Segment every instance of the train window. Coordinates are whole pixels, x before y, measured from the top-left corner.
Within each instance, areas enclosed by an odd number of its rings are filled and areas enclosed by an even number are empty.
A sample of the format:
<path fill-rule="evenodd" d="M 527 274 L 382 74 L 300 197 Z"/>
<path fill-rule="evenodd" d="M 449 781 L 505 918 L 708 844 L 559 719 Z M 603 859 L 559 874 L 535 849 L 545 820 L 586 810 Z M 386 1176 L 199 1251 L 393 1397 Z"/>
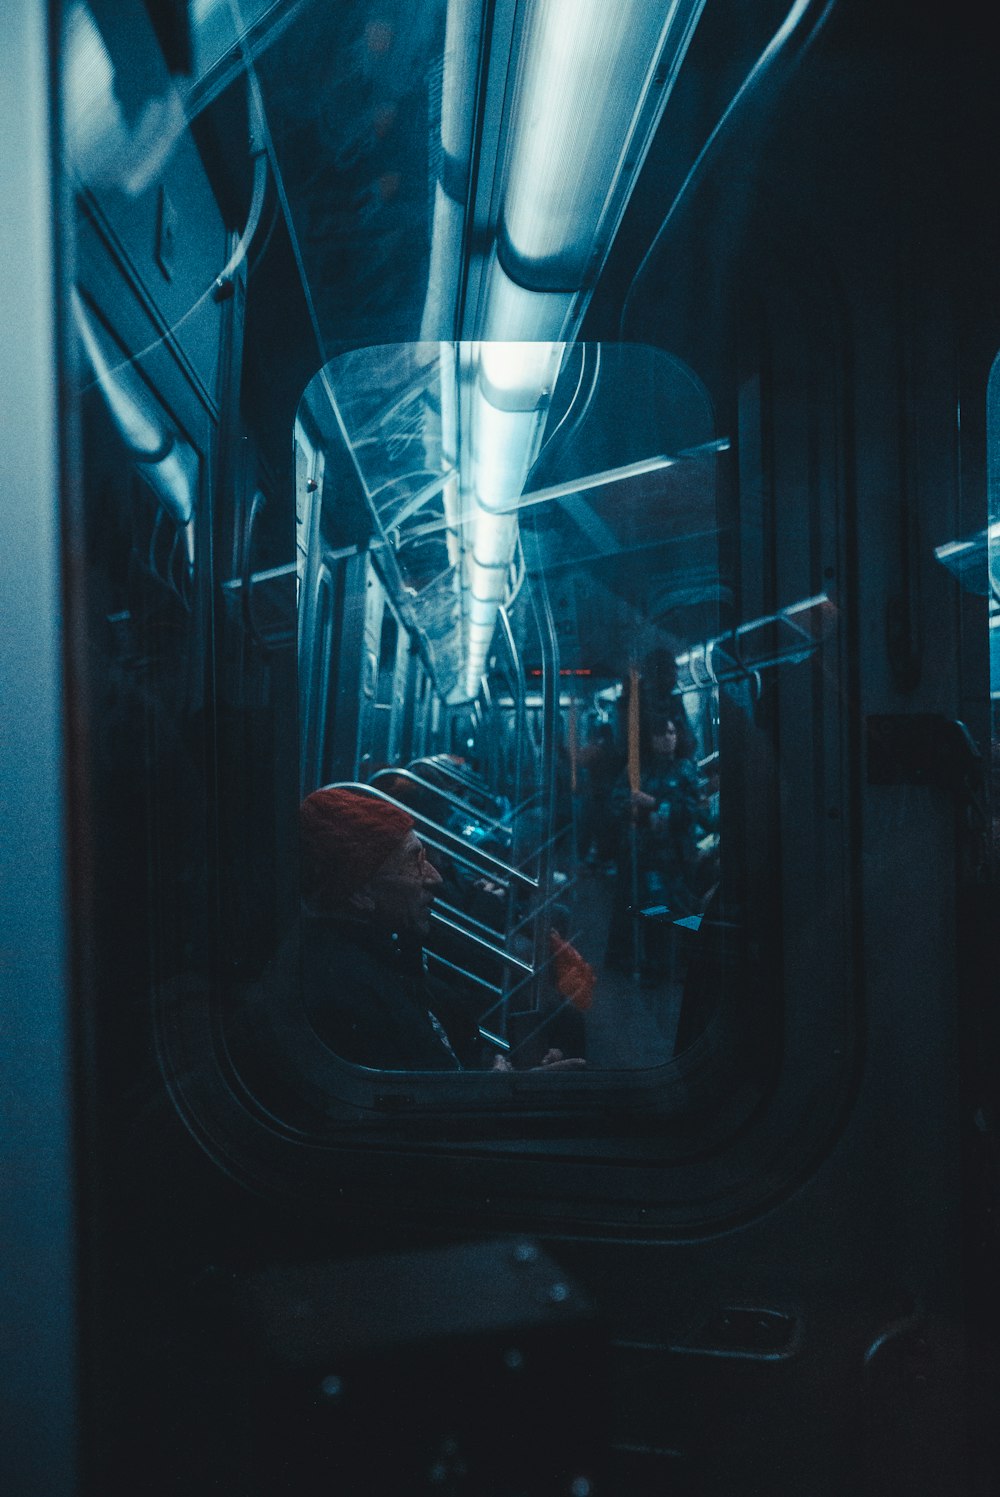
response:
<path fill-rule="evenodd" d="M 804 950 L 777 936 L 789 887 L 819 889 L 834 834 L 820 814 L 796 837 L 837 770 L 832 710 L 822 719 L 838 620 L 809 527 L 837 530 L 827 491 L 814 503 L 766 508 L 764 378 L 712 393 L 689 363 L 644 343 L 575 341 L 568 308 L 546 340 L 448 340 L 460 263 L 470 307 L 488 282 L 513 295 L 497 260 L 456 248 L 482 206 L 449 195 L 470 188 L 480 93 L 507 98 L 506 74 L 480 78 L 478 8 L 392 5 L 392 27 L 341 7 L 247 7 L 237 33 L 226 5 L 194 5 L 192 68 L 174 69 L 145 22 L 126 25 L 112 5 L 68 7 L 67 166 L 76 196 L 73 316 L 82 373 L 92 647 L 129 723 L 95 777 L 108 837 L 106 888 L 145 890 L 128 971 L 155 996 L 161 1068 L 218 1098 L 238 1097 L 246 1114 L 305 1131 L 393 1114 L 487 1118 L 612 1107 L 686 1114 L 694 1097 L 758 1099 L 782 1053 L 784 970 Z M 101 977 L 114 967 L 114 898 L 99 920 Z M 611 231 L 627 185 L 616 180 L 591 228 Z M 114 810 L 114 753 L 129 758 L 128 806 Z M 638 149 L 659 103 L 628 105 Z M 786 759 L 808 746 L 780 786 L 775 745 L 788 722 Z M 648 26 L 664 44 L 669 22 L 650 11 Z M 201 984 L 200 1008 L 174 980 Z"/>
<path fill-rule="evenodd" d="M 350 1098 L 457 1099 L 456 1085 L 481 1099 L 483 1086 L 528 1086 L 537 1104 L 569 1102 L 596 1086 L 662 1090 L 709 1044 L 760 1074 L 768 1065 L 765 979 L 749 955 L 762 936 L 745 921 L 746 796 L 770 793 L 747 771 L 754 754 L 753 708 L 770 676 L 818 654 L 833 628 L 836 610 L 823 593 L 793 600 L 765 617 L 737 618 L 733 605 L 733 549 L 724 478 L 730 444 L 697 377 L 665 352 L 640 345 L 419 343 L 357 349 L 332 360 L 304 393 L 299 421 L 349 449 L 354 487 L 367 515 L 364 624 L 356 639 L 362 706 L 358 727 L 326 772 L 302 786 L 303 915 L 265 975 L 268 1049 L 296 1055 L 305 1092 Z M 322 579 L 324 549 L 346 546 L 357 516 L 343 491 L 325 493 L 317 537 L 301 560 L 306 600 Z M 299 649 L 304 731 L 339 706 L 305 701 L 322 679 L 322 615 L 300 608 Z M 315 750 L 303 744 L 303 764 L 318 765 Z"/>

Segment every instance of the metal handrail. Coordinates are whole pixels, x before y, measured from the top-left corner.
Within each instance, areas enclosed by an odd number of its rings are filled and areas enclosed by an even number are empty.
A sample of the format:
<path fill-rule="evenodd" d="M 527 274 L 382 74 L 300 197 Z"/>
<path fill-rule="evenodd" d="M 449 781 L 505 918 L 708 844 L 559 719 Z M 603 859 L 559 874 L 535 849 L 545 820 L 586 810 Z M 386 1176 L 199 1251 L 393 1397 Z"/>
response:
<path fill-rule="evenodd" d="M 467 805 L 480 802 L 480 814 L 489 815 L 490 811 L 485 808 L 489 806 L 495 811 L 497 798 L 477 784 L 458 773 L 431 760 L 416 760 L 409 767 L 425 785 L 441 787 L 437 780 L 430 778 L 431 773 L 450 783 Z"/>
<path fill-rule="evenodd" d="M 496 939 L 500 934 L 497 929 L 471 915 L 442 898 L 435 897 L 434 908 L 438 910 L 443 910 L 450 916 L 455 918 L 459 924 L 464 924 L 477 929 L 482 932 L 487 939 Z"/>
<path fill-rule="evenodd" d="M 430 949 L 425 953 L 429 959 L 446 968 L 498 998 L 502 997 L 502 989 L 481 976 L 466 969 Z"/>
<path fill-rule="evenodd" d="M 433 784 L 408 769 L 387 767 L 372 776 L 370 782 L 373 786 L 382 778 L 401 777 L 444 798 L 448 803 L 466 814 L 473 814 L 487 826 L 509 834 L 511 828 L 504 822 L 493 819 L 478 811 L 471 811 L 468 802 Z"/>
<path fill-rule="evenodd" d="M 436 772 L 466 788 L 477 796 L 487 801 L 495 801 L 496 797 L 489 791 L 454 766 L 442 764 L 437 758 L 426 756 L 413 761 L 408 768 L 412 771 L 418 766 L 426 766 L 431 768 Z M 433 783 L 423 779 L 424 784 Z"/>
<path fill-rule="evenodd" d="M 431 908 L 429 914 L 432 922 L 445 927 L 460 935 L 476 947 L 488 951 L 490 955 L 515 968 L 526 975 L 535 976 L 535 967 L 528 963 L 470 931 L 441 914 L 438 910 Z"/>
<path fill-rule="evenodd" d="M 433 952 L 429 952 L 427 956 L 464 979 L 473 983 L 497 997 L 502 997 L 502 990 L 488 981 Z M 486 1028 L 481 1022 L 476 1028 L 480 1037 L 503 1051 L 510 1051 L 512 1047 L 511 1042 L 505 1039 L 494 1031 Z M 493 1012 L 492 1008 L 487 1010 L 487 1014 Z"/>
<path fill-rule="evenodd" d="M 539 886 L 537 881 L 504 861 L 478 849 L 468 847 L 459 836 L 420 812 L 398 801 L 375 786 L 356 782 L 336 782 L 324 788 L 333 789 L 345 789 L 385 801 L 406 812 L 421 829 L 422 840 L 428 845 L 477 871 L 519 884 L 526 889 L 536 893 Z M 425 834 L 423 828 L 430 828 L 430 834 Z"/>
<path fill-rule="evenodd" d="M 485 789 L 478 783 L 466 778 L 458 771 L 452 771 L 433 759 L 425 758 L 412 761 L 411 770 L 413 765 L 427 764 L 442 774 L 453 780 L 456 784 L 469 790 L 482 800 L 493 801 L 502 798 Z M 533 790 L 522 800 L 515 804 L 511 802 L 511 808 L 507 814 L 498 821 L 490 823 L 512 831 L 519 814 L 529 809 L 541 799 L 541 791 Z M 421 785 L 441 791 L 441 787 L 432 780 L 415 773 Z M 485 820 L 490 820 L 487 811 L 472 810 L 474 814 Z M 463 801 L 463 805 L 468 808 L 468 801 Z"/>

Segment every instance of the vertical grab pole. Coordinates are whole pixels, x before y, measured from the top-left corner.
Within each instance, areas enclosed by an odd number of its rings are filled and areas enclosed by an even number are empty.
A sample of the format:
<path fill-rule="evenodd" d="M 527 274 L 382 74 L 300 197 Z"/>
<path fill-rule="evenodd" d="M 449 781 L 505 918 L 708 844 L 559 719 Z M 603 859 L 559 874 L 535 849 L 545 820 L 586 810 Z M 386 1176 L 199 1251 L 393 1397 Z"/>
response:
<path fill-rule="evenodd" d="M 570 765 L 570 788 L 571 834 L 572 838 L 571 853 L 574 864 L 579 855 L 580 821 L 579 798 L 579 779 L 578 704 L 575 694 L 571 696 L 568 714 L 568 746 Z"/>
<path fill-rule="evenodd" d="M 554 862 L 553 840 L 555 833 L 558 738 L 560 702 L 560 654 L 551 602 L 544 570 L 539 564 L 536 568 L 536 584 L 532 594 L 541 646 L 542 676 L 542 758 L 543 811 L 537 875 L 543 910 L 535 917 L 533 938 L 535 971 L 541 971 L 548 958 L 549 904 L 552 893 L 552 877 Z M 532 550 L 537 552 L 537 542 L 532 530 Z"/>
<path fill-rule="evenodd" d="M 509 788 L 509 799 L 516 813 L 520 810 L 522 801 L 524 740 L 525 734 L 525 710 L 523 670 L 506 607 L 501 606 L 497 613 L 511 668 L 512 682 L 512 696 L 515 713 L 515 757 L 513 786 Z"/>
<path fill-rule="evenodd" d="M 628 738 L 628 776 L 630 792 L 633 797 L 641 789 L 641 769 L 639 739 L 640 721 L 639 684 L 640 678 L 638 669 L 633 664 L 629 672 Z M 638 981 L 641 974 L 641 945 L 638 908 L 639 900 L 638 838 L 636 821 L 637 809 L 633 802 L 630 808 L 629 839 L 631 882 L 631 906 L 632 972 L 633 980 Z"/>
<path fill-rule="evenodd" d="M 574 695 L 570 703 L 568 718 L 568 741 L 571 775 L 571 794 L 575 797 L 578 790 L 578 736 L 577 701 Z"/>
<path fill-rule="evenodd" d="M 501 605 L 497 613 L 510 664 L 512 680 L 512 695 L 515 713 L 515 751 L 514 780 L 509 797 L 514 810 L 512 823 L 511 862 L 519 865 L 518 851 L 520 830 L 518 821 L 522 814 L 523 762 L 526 711 L 523 667 L 506 607 Z M 504 1038 L 509 1039 L 510 988 L 513 975 L 511 967 L 505 966 L 502 979 L 503 991 L 501 1014 L 501 1031 Z M 507 906 L 507 930 L 513 929 L 517 923 L 516 908 L 517 896 L 515 884 L 511 882 L 508 887 Z"/>

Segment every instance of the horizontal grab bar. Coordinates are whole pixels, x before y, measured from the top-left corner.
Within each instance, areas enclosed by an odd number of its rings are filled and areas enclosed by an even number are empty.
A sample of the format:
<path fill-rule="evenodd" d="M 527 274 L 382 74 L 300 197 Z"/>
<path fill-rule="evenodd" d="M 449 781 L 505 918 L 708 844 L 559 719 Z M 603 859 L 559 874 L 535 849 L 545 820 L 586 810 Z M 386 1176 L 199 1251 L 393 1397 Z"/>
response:
<path fill-rule="evenodd" d="M 502 989 L 484 978 L 466 969 L 431 950 L 427 949 L 426 954 L 428 959 L 446 968 L 498 998 L 502 997 Z"/>
<path fill-rule="evenodd" d="M 449 917 L 455 919 L 460 925 L 474 928 L 483 934 L 485 938 L 497 942 L 502 933 L 494 927 L 487 924 L 470 915 L 441 897 L 437 897 L 434 904 L 434 908 L 445 912 Z"/>
<path fill-rule="evenodd" d="M 480 1025 L 478 1031 L 481 1037 L 490 1043 L 505 1051 L 510 1051 L 512 1047 L 510 1043 L 502 1038 L 494 1032 L 487 1029 Z"/>
<path fill-rule="evenodd" d="M 487 789 L 457 768 L 450 765 L 444 765 L 434 758 L 415 759 L 408 767 L 412 771 L 425 766 L 471 792 L 482 800 L 488 802 L 495 802 L 497 798 Z M 424 779 L 423 783 L 434 783 Z"/>
<path fill-rule="evenodd" d="M 534 975 L 534 968 L 528 963 L 470 931 L 443 915 L 437 909 L 431 908 L 430 917 L 433 923 L 441 925 L 460 935 L 479 949 L 487 950 L 491 955 L 527 975 Z"/>
<path fill-rule="evenodd" d="M 485 813 L 470 807 L 469 802 L 432 783 L 407 769 L 390 767 L 379 771 L 371 777 L 371 784 L 376 785 L 382 779 L 388 780 L 397 777 L 404 779 L 443 798 L 458 810 L 473 815 L 492 828 L 509 833 L 510 829 L 506 823 L 489 817 Z"/>
<path fill-rule="evenodd" d="M 538 881 L 490 854 L 469 846 L 457 835 L 425 815 L 403 804 L 375 786 L 352 782 L 336 782 L 324 788 L 349 790 L 388 802 L 409 814 L 421 831 L 422 841 L 478 872 L 500 877 L 503 881 L 512 881 L 533 892 L 538 890 Z M 424 828 L 430 828 L 429 833 L 425 835 Z"/>

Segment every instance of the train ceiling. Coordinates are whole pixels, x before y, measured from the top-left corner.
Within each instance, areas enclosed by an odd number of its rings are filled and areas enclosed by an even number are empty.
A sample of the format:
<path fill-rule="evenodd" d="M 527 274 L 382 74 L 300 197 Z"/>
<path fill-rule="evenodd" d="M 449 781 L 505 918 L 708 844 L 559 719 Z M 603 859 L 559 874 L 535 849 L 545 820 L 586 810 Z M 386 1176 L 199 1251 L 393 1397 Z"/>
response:
<path fill-rule="evenodd" d="M 634 0 L 400 0 L 334 5 L 325 0 L 190 0 L 173 8 L 188 24 L 188 57 L 170 36 L 185 116 L 221 121 L 240 169 L 233 123 L 242 107 L 250 123 L 255 181 L 245 180 L 249 224 L 263 241 L 261 172 L 266 162 L 268 212 L 284 218 L 327 376 L 353 351 L 419 348 L 489 349 L 494 340 L 547 350 L 565 375 L 592 300 L 598 325 L 624 299 L 621 276 L 634 277 L 656 228 L 648 214 L 682 189 L 746 78 L 786 50 L 828 4 L 821 0 L 767 0 L 749 9 L 732 0 L 677 0 L 670 6 Z M 462 613 L 470 693 L 509 569 L 586 572 L 598 588 L 632 598 L 648 573 L 645 604 L 665 616 L 718 597 L 715 455 L 727 445 L 704 390 L 680 361 L 659 370 L 643 431 L 606 440 L 627 406 L 610 339 L 592 347 L 592 369 L 605 368 L 587 394 L 587 370 L 562 408 L 543 367 L 489 398 L 473 420 L 466 399 L 455 450 L 432 396 L 401 403 L 391 379 L 370 386 L 373 401 L 350 444 L 400 596 L 419 596 L 427 636 L 444 633 L 455 608 L 446 574 L 464 570 Z M 468 514 L 456 530 L 438 476 L 447 465 L 462 475 L 483 523 L 461 564 L 449 539 L 469 539 Z M 385 454 L 422 450 L 422 463 L 376 475 L 370 468 L 379 443 Z M 666 551 L 667 584 L 635 558 Z M 525 486 L 530 506 L 502 510 Z M 100 24 L 111 0 L 91 0 L 94 15 Z M 508 458 L 496 434 L 511 432 Z M 487 352 L 455 356 L 483 364 Z"/>
<path fill-rule="evenodd" d="M 329 353 L 323 388 L 334 396 L 368 501 L 390 591 L 425 639 L 440 683 L 455 697 L 475 694 L 501 601 L 511 601 L 518 570 L 585 565 L 605 589 L 621 589 L 621 555 L 674 543 L 671 570 L 682 595 L 706 588 L 716 604 L 715 452 L 726 445 L 714 428 L 710 404 L 690 373 L 666 363 L 650 386 L 636 349 L 623 375 L 613 351 L 594 348 L 561 412 L 547 373 L 518 372 L 513 385 L 473 410 L 467 364 L 488 359 L 490 339 L 552 351 L 555 367 L 573 364 L 564 351 L 577 332 L 701 15 L 704 0 L 686 0 L 666 10 L 643 2 L 610 7 L 588 0 L 543 0 L 490 6 L 457 0 L 382 8 L 379 19 L 355 9 L 301 7 L 256 50 L 250 84 L 277 170 L 320 345 Z M 438 347 L 450 346 L 460 366 L 443 413 Z M 514 502 L 525 484 L 552 500 L 505 516 L 497 499 Z M 640 408 L 647 418 L 642 432 L 624 431 L 623 413 Z M 574 480 L 618 472 L 617 481 L 598 488 Z M 641 569 L 632 566 L 625 582 L 632 593 Z M 676 543 L 695 536 L 691 555 Z M 602 102 L 581 113 L 579 99 Z"/>

